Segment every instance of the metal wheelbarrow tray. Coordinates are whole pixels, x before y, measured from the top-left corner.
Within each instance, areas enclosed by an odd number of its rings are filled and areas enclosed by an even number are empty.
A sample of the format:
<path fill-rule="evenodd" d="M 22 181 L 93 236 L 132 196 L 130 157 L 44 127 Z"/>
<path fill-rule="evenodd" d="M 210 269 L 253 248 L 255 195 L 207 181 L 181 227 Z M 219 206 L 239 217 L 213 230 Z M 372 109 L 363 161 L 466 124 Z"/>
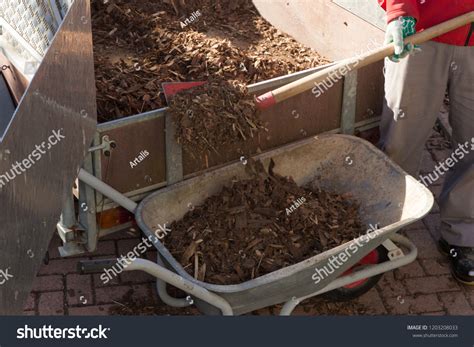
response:
<path fill-rule="evenodd" d="M 367 225 L 379 225 L 376 236 L 369 240 L 364 236 L 293 265 L 240 284 L 228 285 L 217 285 L 198 281 L 188 274 L 162 243 L 155 239 L 154 243 L 165 265 L 187 280 L 214 293 L 223 298 L 229 303 L 235 314 L 241 314 L 289 300 L 309 296 L 323 289 L 374 249 L 383 243 L 396 232 L 402 228 L 420 219 L 429 212 L 433 204 L 433 197 L 427 189 L 390 160 L 380 151 L 368 142 L 356 137 L 345 135 L 322 135 L 288 145 L 254 157 L 268 167 L 269 160 L 273 159 L 275 163 L 275 172 L 281 175 L 293 177 L 298 185 L 307 185 L 318 186 L 326 190 L 341 193 L 351 193 L 360 204 L 360 212 L 363 223 Z M 175 184 L 150 195 L 141 202 L 136 212 L 137 222 L 146 235 L 151 236 L 159 226 L 182 218 L 189 210 L 189 204 L 199 205 L 209 196 L 217 193 L 234 178 L 242 179 L 247 177 L 243 163 L 237 162 L 206 173 L 200 176 Z M 330 258 L 343 252 L 352 244 L 357 245 L 358 249 L 342 266 L 316 284 L 312 277 L 316 269 L 326 267 Z M 216 309 L 203 301 L 196 300 L 196 304 L 201 311 L 208 314 L 217 313 Z"/>

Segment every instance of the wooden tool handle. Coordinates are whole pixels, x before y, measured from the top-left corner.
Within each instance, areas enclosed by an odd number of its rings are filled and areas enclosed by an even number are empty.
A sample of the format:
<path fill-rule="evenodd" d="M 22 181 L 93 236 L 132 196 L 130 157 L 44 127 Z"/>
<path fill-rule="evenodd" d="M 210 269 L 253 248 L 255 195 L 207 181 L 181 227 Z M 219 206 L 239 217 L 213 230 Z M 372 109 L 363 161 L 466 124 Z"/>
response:
<path fill-rule="evenodd" d="M 256 104 L 259 109 L 265 109 L 282 101 L 313 88 L 323 81 L 330 78 L 331 80 L 340 79 L 349 72 L 374 63 L 394 54 L 394 44 L 389 44 L 355 57 L 344 60 L 332 66 L 266 93 L 256 98 Z M 405 40 L 405 44 L 420 44 L 465 25 L 474 22 L 474 11 L 452 19 L 408 37 Z"/>

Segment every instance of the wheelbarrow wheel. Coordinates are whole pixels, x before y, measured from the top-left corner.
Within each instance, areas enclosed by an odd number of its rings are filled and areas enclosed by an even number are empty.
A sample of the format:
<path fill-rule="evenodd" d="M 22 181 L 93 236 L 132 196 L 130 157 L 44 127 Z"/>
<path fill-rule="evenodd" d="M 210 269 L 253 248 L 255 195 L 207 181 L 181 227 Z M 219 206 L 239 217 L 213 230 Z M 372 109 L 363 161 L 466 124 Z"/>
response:
<path fill-rule="evenodd" d="M 352 300 L 364 294 L 374 287 L 382 277 L 383 273 L 375 276 L 357 281 L 355 282 L 328 292 L 322 295 L 326 299 L 334 301 L 347 301 Z M 369 265 L 378 264 L 388 260 L 387 251 L 384 246 L 380 246 L 372 251 L 357 264 L 342 275 L 346 275 L 361 269 Z"/>

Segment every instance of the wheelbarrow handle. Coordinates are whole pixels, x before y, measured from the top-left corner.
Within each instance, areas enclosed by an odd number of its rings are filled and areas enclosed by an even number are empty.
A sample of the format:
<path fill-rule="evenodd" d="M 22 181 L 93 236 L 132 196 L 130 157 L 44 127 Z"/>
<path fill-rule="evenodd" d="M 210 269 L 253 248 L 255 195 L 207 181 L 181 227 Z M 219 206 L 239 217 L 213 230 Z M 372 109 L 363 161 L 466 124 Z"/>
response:
<path fill-rule="evenodd" d="M 343 60 L 336 64 L 300 79 L 259 96 L 256 99 L 256 106 L 260 109 L 265 109 L 289 98 L 313 88 L 323 81 L 333 76 L 343 76 L 349 72 L 372 64 L 394 54 L 394 44 L 389 44 L 376 49 L 348 59 Z M 420 32 L 405 39 L 405 44 L 421 44 L 448 32 L 468 24 L 474 22 L 474 11 L 465 14 L 442 23 Z"/>

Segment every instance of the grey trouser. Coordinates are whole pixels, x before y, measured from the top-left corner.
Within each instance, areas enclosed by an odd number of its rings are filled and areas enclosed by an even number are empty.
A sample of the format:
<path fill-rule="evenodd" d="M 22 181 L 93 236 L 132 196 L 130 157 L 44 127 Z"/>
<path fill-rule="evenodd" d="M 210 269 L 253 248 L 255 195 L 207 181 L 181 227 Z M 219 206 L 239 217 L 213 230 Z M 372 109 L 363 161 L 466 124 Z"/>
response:
<path fill-rule="evenodd" d="M 381 147 L 393 160 L 409 173 L 427 185 L 434 184 L 442 175 L 446 176 L 440 199 L 441 221 L 441 235 L 449 243 L 457 246 L 474 247 L 474 47 L 456 46 L 433 42 L 429 42 L 421 46 L 422 52 L 410 56 L 397 63 L 386 60 L 385 101 L 381 124 Z M 437 164 L 437 170 L 427 176 L 418 176 L 423 149 L 435 123 L 444 99 L 446 90 L 448 90 L 450 101 L 450 121 L 453 131 L 453 152 L 449 159 Z"/>

